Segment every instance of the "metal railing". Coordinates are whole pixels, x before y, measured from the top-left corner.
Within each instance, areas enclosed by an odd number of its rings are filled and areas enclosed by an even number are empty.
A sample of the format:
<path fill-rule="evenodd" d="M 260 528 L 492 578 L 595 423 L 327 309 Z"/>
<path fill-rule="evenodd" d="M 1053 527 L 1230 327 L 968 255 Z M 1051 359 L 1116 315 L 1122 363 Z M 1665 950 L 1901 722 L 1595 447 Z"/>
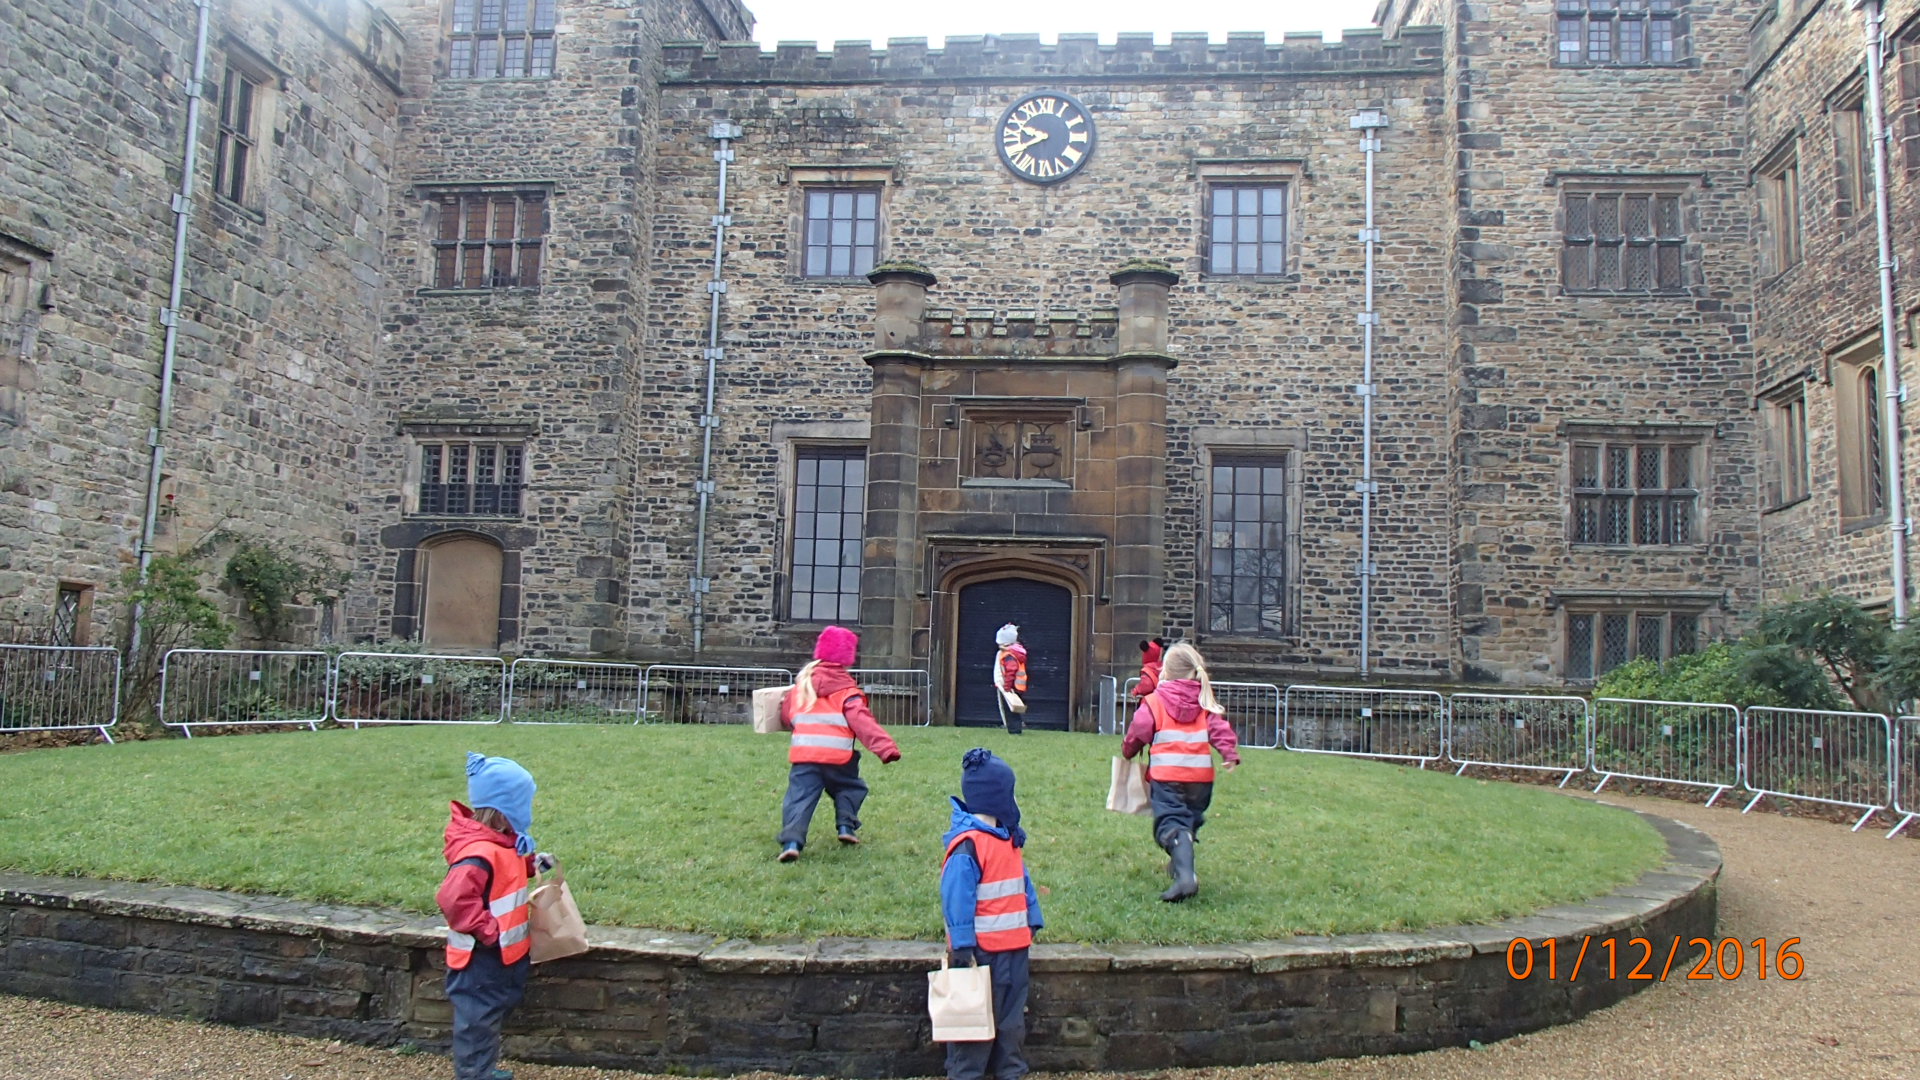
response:
<path fill-rule="evenodd" d="M 497 724 L 504 721 L 507 708 L 507 667 L 500 657 L 431 655 L 370 652 L 343 652 L 336 656 L 332 714 L 339 723 L 356 727 L 369 724 Z"/>
<path fill-rule="evenodd" d="M 1096 730 L 1098 734 L 1109 735 L 1120 733 L 1124 725 L 1120 718 L 1121 710 L 1120 698 L 1121 684 L 1115 676 L 1109 675 L 1096 676 Z"/>
<path fill-rule="evenodd" d="M 890 669 L 850 668 L 850 675 L 863 690 L 870 708 L 878 722 L 885 726 L 931 726 L 931 686 L 930 673 L 922 669 Z"/>
<path fill-rule="evenodd" d="M 1445 700 L 1439 692 L 1303 685 L 1289 685 L 1283 694 L 1282 743 L 1286 749 L 1303 752 L 1423 762 L 1438 761 L 1444 753 Z"/>
<path fill-rule="evenodd" d="M 1889 808 L 1894 801 L 1893 730 L 1887 716 L 1875 713 L 1822 711 L 1752 706 L 1745 709 L 1742 736 L 1743 783 L 1753 795 L 1743 814 L 1769 795 L 1860 809 L 1865 812 L 1852 828 L 1857 832 L 1874 814 Z"/>
<path fill-rule="evenodd" d="M 1894 729 L 1895 795 L 1893 810 L 1902 818 L 1887 835 L 1888 840 L 1895 837 L 1920 815 L 1920 716 L 1904 715 L 1897 718 Z"/>
<path fill-rule="evenodd" d="M 609 662 L 553 660 L 522 657 L 514 659 L 508 673 L 507 719 L 515 724 L 635 724 L 641 721 L 644 696 L 644 670 L 640 665 Z"/>
<path fill-rule="evenodd" d="M 1274 749 L 1281 745 L 1284 693 L 1277 684 L 1212 681 L 1210 685 L 1234 729 L 1240 745 L 1251 748 Z M 1132 695 L 1141 680 L 1135 675 L 1121 683 L 1108 677 L 1117 689 L 1113 698 L 1113 729 L 1102 733 L 1124 734 L 1138 708 L 1139 700 Z"/>
<path fill-rule="evenodd" d="M 1736 706 L 1638 699 L 1595 698 L 1591 726 L 1592 770 L 1601 776 L 1596 793 L 1615 777 L 1711 788 L 1713 792 L 1705 804 L 1711 806 L 1724 792 L 1740 785 L 1742 779 L 1740 713 Z"/>
<path fill-rule="evenodd" d="M 178 729 L 191 739 L 195 727 L 236 726 L 304 725 L 315 731 L 328 718 L 333 682 L 333 666 L 326 652 L 303 651 L 173 649 L 162 658 L 157 710 L 163 725 Z"/>
<path fill-rule="evenodd" d="M 1574 776 L 1586 771 L 1590 764 L 1589 707 L 1584 697 L 1458 693 L 1449 696 L 1447 711 L 1447 761 L 1457 765 L 1456 776 L 1473 765 L 1563 773 L 1559 786 L 1564 787 Z"/>
<path fill-rule="evenodd" d="M 793 684 L 793 671 L 774 668 L 735 668 L 655 664 L 645 668 L 642 685 L 642 714 L 648 722 L 681 723 L 751 723 L 751 691 L 764 687 Z"/>
<path fill-rule="evenodd" d="M 0 733 L 97 729 L 104 741 L 113 742 L 110 730 L 118 722 L 122 666 L 117 650 L 106 647 L 0 644 Z"/>

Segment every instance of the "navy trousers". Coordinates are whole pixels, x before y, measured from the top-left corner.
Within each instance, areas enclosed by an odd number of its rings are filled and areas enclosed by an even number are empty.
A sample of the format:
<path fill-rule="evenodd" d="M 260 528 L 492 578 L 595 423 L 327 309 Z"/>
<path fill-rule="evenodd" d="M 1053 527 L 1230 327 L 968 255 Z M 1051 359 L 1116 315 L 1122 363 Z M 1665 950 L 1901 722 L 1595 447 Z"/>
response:
<path fill-rule="evenodd" d="M 1183 829 L 1196 836 L 1205 819 L 1205 812 L 1210 805 L 1213 784 L 1209 782 L 1170 782 L 1149 780 L 1150 803 L 1153 816 L 1153 836 L 1161 847 L 1167 847 L 1172 836 Z"/>
<path fill-rule="evenodd" d="M 833 798 L 838 833 L 854 834 L 861 825 L 859 811 L 869 791 L 868 785 L 859 775 L 859 756 L 857 752 L 847 764 L 837 766 L 814 763 L 795 763 L 790 766 L 789 784 L 782 808 L 783 823 L 778 842 L 783 846 L 790 843 L 804 846 L 811 821 L 823 791 Z"/>
<path fill-rule="evenodd" d="M 1026 1010 L 1029 988 L 1029 948 L 998 952 L 976 950 L 976 956 L 991 969 L 996 1035 L 992 1041 L 947 1043 L 947 1075 L 950 1080 L 1018 1080 L 1030 1071 L 1023 1049 L 1026 1032 Z"/>
<path fill-rule="evenodd" d="M 456 1080 L 490 1080 L 500 1058 L 501 1032 L 505 1017 L 523 999 L 531 964 L 527 958 L 510 965 L 503 964 L 498 947 L 476 947 L 466 968 L 447 971 L 447 993 L 453 1008 L 452 1054 Z"/>

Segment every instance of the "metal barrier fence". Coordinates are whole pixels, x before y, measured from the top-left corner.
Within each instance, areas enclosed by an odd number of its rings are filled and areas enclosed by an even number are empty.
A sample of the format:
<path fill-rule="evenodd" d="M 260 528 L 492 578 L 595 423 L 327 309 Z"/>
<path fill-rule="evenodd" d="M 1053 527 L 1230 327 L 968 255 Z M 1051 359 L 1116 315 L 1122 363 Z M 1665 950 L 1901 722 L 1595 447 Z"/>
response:
<path fill-rule="evenodd" d="M 337 722 L 357 727 L 367 724 L 499 724 L 505 719 L 507 704 L 507 668 L 501 657 L 451 656 L 368 652 L 342 652 L 336 657 L 332 713 Z"/>
<path fill-rule="evenodd" d="M 870 709 L 882 726 L 929 726 L 931 722 L 931 690 L 930 673 L 921 669 L 888 669 L 850 668 L 850 674 L 863 690 Z"/>
<path fill-rule="evenodd" d="M 683 665 L 650 665 L 645 670 L 642 683 L 642 715 L 647 722 L 682 723 L 751 723 L 751 692 L 762 687 L 788 685 L 794 682 L 794 673 L 786 669 L 762 668 L 730 668 Z"/>
<path fill-rule="evenodd" d="M 1457 765 L 1456 776 L 1472 765 L 1563 773 L 1560 788 L 1588 768 L 1590 759 L 1588 702 L 1583 698 L 1566 696 L 1455 693 L 1448 698 L 1447 761 Z"/>
<path fill-rule="evenodd" d="M 109 730 L 118 720 L 122 668 L 117 650 L 105 647 L 55 646 L 0 644 L 0 733 L 95 729 L 109 744 L 113 741 Z"/>
<path fill-rule="evenodd" d="M 1210 685 L 1233 727 L 1241 745 L 1252 748 L 1275 749 L 1281 745 L 1283 692 L 1276 684 L 1211 681 Z M 1113 726 L 1111 732 L 1102 727 L 1103 733 L 1124 734 L 1138 707 L 1140 700 L 1132 696 L 1141 679 L 1135 675 L 1123 683 L 1113 680 L 1118 689 L 1113 701 Z"/>
<path fill-rule="evenodd" d="M 1112 675 L 1101 675 L 1096 677 L 1096 732 L 1103 735 L 1118 734 L 1121 728 L 1119 695 L 1121 691 L 1120 681 Z"/>
<path fill-rule="evenodd" d="M 161 722 L 191 738 L 195 727 L 233 726 L 304 725 L 315 731 L 328 717 L 333 681 L 331 660 L 324 652 L 296 651 L 171 649 L 162 659 L 157 711 Z"/>
<path fill-rule="evenodd" d="M 1740 751 L 1740 714 L 1736 706 L 1637 699 L 1598 698 L 1594 700 L 1591 734 L 1592 770 L 1603 777 L 1594 790 L 1598 792 L 1614 777 L 1713 788 L 1706 805 L 1710 806 L 1725 792 L 1741 784 Z"/>
<path fill-rule="evenodd" d="M 517 658 L 510 664 L 506 718 L 514 724 L 632 724 L 641 722 L 644 670 L 637 664 Z"/>
<path fill-rule="evenodd" d="M 1904 715 L 1895 720 L 1895 738 L 1894 757 L 1896 773 L 1894 810 L 1902 818 L 1887 835 L 1888 840 L 1894 838 L 1920 815 L 1920 716 Z"/>
<path fill-rule="evenodd" d="M 1425 762 L 1438 761 L 1444 754 L 1445 700 L 1439 692 L 1293 685 L 1284 690 L 1281 746 L 1294 751 Z"/>
<path fill-rule="evenodd" d="M 1744 787 L 1754 795 L 1742 812 L 1749 811 L 1768 795 L 1860 809 L 1865 812 L 1852 828 L 1857 831 L 1877 812 L 1888 809 L 1893 803 L 1894 768 L 1892 761 L 1893 733 L 1888 717 L 1875 713 L 1822 711 L 1750 706 L 1744 712 L 1742 745 Z"/>

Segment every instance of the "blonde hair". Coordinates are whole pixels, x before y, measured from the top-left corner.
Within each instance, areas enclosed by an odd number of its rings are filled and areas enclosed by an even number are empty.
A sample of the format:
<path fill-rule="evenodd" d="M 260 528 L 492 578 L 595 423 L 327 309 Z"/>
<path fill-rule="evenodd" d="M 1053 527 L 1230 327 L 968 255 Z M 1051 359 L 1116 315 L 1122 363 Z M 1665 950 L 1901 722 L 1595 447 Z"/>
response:
<path fill-rule="evenodd" d="M 818 700 L 818 695 L 813 685 L 813 675 L 823 661 L 815 659 L 806 663 L 796 674 L 792 713 L 798 714 L 807 712 Z"/>
<path fill-rule="evenodd" d="M 1226 710 L 1213 693 L 1210 676 L 1203 659 L 1195 647 L 1187 642 L 1179 642 L 1168 649 L 1163 660 L 1162 677 L 1171 680 L 1186 677 L 1174 674 L 1178 670 L 1189 667 L 1200 684 L 1199 704 L 1203 710 L 1224 715 Z"/>
<path fill-rule="evenodd" d="M 498 832 L 507 833 L 515 832 L 503 813 L 492 807 L 481 807 L 474 810 L 473 815 L 475 820 L 480 824 Z"/>

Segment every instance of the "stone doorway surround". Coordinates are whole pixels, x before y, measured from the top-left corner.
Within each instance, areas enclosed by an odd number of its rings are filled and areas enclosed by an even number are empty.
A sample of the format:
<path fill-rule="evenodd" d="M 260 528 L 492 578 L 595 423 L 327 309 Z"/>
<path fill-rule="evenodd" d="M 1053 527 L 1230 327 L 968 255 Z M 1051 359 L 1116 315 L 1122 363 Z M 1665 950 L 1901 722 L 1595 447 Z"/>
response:
<path fill-rule="evenodd" d="M 936 702 L 952 710 L 964 680 L 986 680 L 987 672 L 962 667 L 960 595 L 966 587 L 1011 579 L 1034 581 L 1065 588 L 1069 597 L 1071 655 L 1067 664 L 1067 719 L 1069 729 L 1085 727 L 1085 700 L 1091 688 L 1096 637 L 1102 610 L 1097 585 L 1102 579 L 1107 545 L 1101 538 L 1060 538 L 1048 546 L 1007 538 L 932 537 L 930 567 L 939 582 L 932 592 L 930 618 L 933 646 L 929 670 L 936 673 Z"/>

